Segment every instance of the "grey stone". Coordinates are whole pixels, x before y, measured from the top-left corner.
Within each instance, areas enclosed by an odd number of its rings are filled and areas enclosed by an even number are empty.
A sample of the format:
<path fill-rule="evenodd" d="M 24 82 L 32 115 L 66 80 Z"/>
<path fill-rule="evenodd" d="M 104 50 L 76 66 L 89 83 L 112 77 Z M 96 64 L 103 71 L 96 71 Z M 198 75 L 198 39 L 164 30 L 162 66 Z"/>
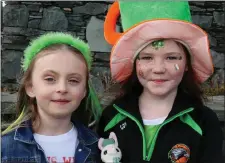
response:
<path fill-rule="evenodd" d="M 205 11 L 205 9 L 195 6 L 190 6 L 191 11 L 196 12 L 200 12 Z"/>
<path fill-rule="evenodd" d="M 42 34 L 43 34 L 46 32 L 38 29 L 29 28 L 13 27 L 4 27 L 3 29 L 3 33 L 6 35 L 24 35 L 22 36 L 7 36 L 10 37 L 14 37 L 22 39 L 25 37 L 23 36 L 36 36 Z"/>
<path fill-rule="evenodd" d="M 41 5 L 43 3 L 30 1 L 24 1 L 26 2 L 21 2 L 22 4 L 29 5 Z"/>
<path fill-rule="evenodd" d="M 105 41 L 104 34 L 103 25 L 104 27 L 104 21 L 98 19 L 94 16 L 92 16 L 90 21 L 87 26 L 86 31 L 86 37 L 92 51 L 103 52 L 110 52 L 111 50 L 111 45 L 110 45 Z M 116 28 L 118 32 L 119 28 L 118 25 Z"/>
<path fill-rule="evenodd" d="M 25 36 L 5 36 L 4 34 L 3 39 L 3 43 L 16 43 L 14 44 L 22 43 L 26 43 L 27 41 Z"/>
<path fill-rule="evenodd" d="M 77 28 L 84 26 L 86 26 L 86 22 L 81 19 L 83 18 L 79 17 L 75 17 L 71 16 L 69 17 L 68 18 L 68 30 L 73 30 L 78 31 Z"/>
<path fill-rule="evenodd" d="M 73 9 L 73 13 L 76 14 L 81 14 L 96 15 L 101 14 L 106 12 L 107 8 L 107 5 L 106 4 L 94 3 L 87 3 L 86 5 L 82 6 L 74 7 Z"/>
<path fill-rule="evenodd" d="M 224 62 L 225 62 L 224 58 L 224 54 L 223 53 L 219 53 L 213 50 L 210 50 L 213 60 L 214 66 L 216 68 L 224 68 Z"/>
<path fill-rule="evenodd" d="M 190 4 L 200 6 L 204 6 L 205 2 L 199 2 L 189 1 Z"/>
<path fill-rule="evenodd" d="M 211 12 L 216 10 L 213 8 L 207 8 L 206 10 Z"/>
<path fill-rule="evenodd" d="M 43 14 L 43 19 L 41 20 L 40 27 L 43 30 L 51 30 L 55 31 L 60 30 L 66 30 L 68 26 L 68 21 L 65 15 L 62 10 L 59 9 L 61 8 L 55 7 L 51 7 L 47 9 L 44 9 Z"/>
<path fill-rule="evenodd" d="M 10 26 L 23 27 L 27 27 L 28 19 L 28 10 L 26 6 L 24 5 L 6 5 L 3 9 L 3 22 L 4 26 Z"/>
<path fill-rule="evenodd" d="M 90 79 L 93 86 L 97 94 L 100 94 L 104 92 L 104 87 L 102 82 L 101 79 L 92 75 L 90 75 Z"/>
<path fill-rule="evenodd" d="M 12 94 L 8 92 L 2 92 L 1 95 L 1 102 L 6 102 L 13 103 L 17 101 L 17 94 L 19 93 L 14 93 Z"/>
<path fill-rule="evenodd" d="M 2 44 L 2 50 L 19 50 L 23 51 L 27 46 L 27 44 Z"/>
<path fill-rule="evenodd" d="M 213 15 L 215 23 L 220 26 L 225 26 L 225 18 L 224 14 L 225 16 L 224 12 L 215 12 L 217 11 L 213 12 Z"/>
<path fill-rule="evenodd" d="M 38 29 L 40 25 L 41 20 L 39 19 L 32 19 L 34 20 L 30 20 L 28 23 L 28 28 L 37 28 Z"/>
<path fill-rule="evenodd" d="M 2 105 L 1 108 L 1 114 L 4 115 L 15 114 L 16 112 L 16 103 L 2 102 L 1 105 Z"/>
<path fill-rule="evenodd" d="M 97 77 L 108 76 L 110 76 L 110 71 L 109 67 L 103 67 L 93 66 L 92 71 L 91 69 L 91 74 Z"/>
<path fill-rule="evenodd" d="M 105 61 L 109 62 L 110 58 L 110 53 L 102 53 L 96 52 L 95 55 L 94 59 L 98 61 Z"/>
<path fill-rule="evenodd" d="M 29 16 L 29 20 L 36 19 L 42 19 L 43 15 L 43 13 L 41 12 L 30 12 Z"/>
<path fill-rule="evenodd" d="M 206 29 L 210 28 L 212 24 L 213 16 L 209 16 L 199 15 L 193 15 L 192 17 L 193 23 L 198 25 L 203 28 Z"/>
<path fill-rule="evenodd" d="M 24 35 L 26 30 L 26 28 L 18 27 L 3 27 L 3 31 L 4 35 Z"/>
<path fill-rule="evenodd" d="M 74 5 L 75 5 L 76 2 L 72 1 L 58 1 L 53 3 L 55 4 L 55 5 L 62 8 L 70 8 Z"/>
<path fill-rule="evenodd" d="M 19 1 L 5 1 L 4 0 L 5 4 L 10 5 L 14 5 L 22 3 Z"/>
<path fill-rule="evenodd" d="M 28 11 L 34 11 L 38 12 L 40 9 L 40 5 L 36 4 L 29 4 L 31 5 L 27 5 Z"/>
<path fill-rule="evenodd" d="M 211 35 L 208 34 L 209 41 L 211 46 L 217 46 L 217 42 L 216 38 L 211 36 Z"/>
<path fill-rule="evenodd" d="M 2 82 L 8 82 L 12 83 L 13 82 L 15 83 L 17 81 L 17 77 L 21 76 L 20 75 L 21 69 L 20 63 L 21 65 L 21 60 L 23 53 L 19 51 L 9 50 L 4 50 L 2 54 L 2 71 L 1 69 L 2 75 Z"/>

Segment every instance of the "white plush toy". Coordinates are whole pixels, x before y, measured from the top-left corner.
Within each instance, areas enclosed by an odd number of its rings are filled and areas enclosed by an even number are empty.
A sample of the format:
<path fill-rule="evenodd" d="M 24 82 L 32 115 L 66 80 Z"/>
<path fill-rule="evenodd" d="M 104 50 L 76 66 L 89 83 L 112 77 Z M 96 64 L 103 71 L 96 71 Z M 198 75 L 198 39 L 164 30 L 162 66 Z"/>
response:
<path fill-rule="evenodd" d="M 98 146 L 101 151 L 101 160 L 105 163 L 119 163 L 120 159 L 121 161 L 122 155 L 121 151 L 118 147 L 118 143 L 117 138 L 114 132 L 111 132 L 108 139 L 106 139 L 100 138 L 98 144 Z"/>

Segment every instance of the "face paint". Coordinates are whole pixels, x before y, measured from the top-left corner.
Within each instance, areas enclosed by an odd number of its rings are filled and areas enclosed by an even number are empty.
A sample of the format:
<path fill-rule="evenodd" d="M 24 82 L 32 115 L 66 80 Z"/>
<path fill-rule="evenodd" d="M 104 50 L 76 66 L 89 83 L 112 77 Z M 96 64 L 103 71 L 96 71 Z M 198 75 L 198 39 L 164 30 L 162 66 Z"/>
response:
<path fill-rule="evenodd" d="M 151 45 L 153 48 L 153 49 L 158 50 L 160 48 L 164 47 L 164 41 L 162 40 L 159 40 L 152 42 Z"/>
<path fill-rule="evenodd" d="M 179 68 L 178 64 L 176 64 L 174 65 L 175 69 L 175 70 L 179 70 Z"/>
<path fill-rule="evenodd" d="M 144 75 L 141 64 L 140 63 L 139 61 L 138 63 L 138 67 L 140 68 L 138 72 L 139 76 L 142 76 L 140 77 L 144 78 Z"/>

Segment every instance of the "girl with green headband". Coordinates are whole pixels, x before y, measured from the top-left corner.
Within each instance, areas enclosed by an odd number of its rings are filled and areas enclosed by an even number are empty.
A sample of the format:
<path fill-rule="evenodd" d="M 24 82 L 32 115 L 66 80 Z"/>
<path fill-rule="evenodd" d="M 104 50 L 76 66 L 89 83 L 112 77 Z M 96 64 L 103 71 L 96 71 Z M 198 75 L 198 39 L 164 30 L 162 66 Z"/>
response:
<path fill-rule="evenodd" d="M 71 162 L 81 163 L 91 161 L 98 162 L 100 155 L 97 144 L 98 140 L 97 135 L 86 126 L 91 119 L 97 121 L 99 117 L 101 109 L 100 104 L 89 80 L 89 72 L 91 68 L 92 58 L 90 50 L 88 45 L 82 41 L 68 34 L 57 32 L 51 32 L 41 36 L 31 42 L 24 52 L 24 59 L 22 65 L 24 73 L 18 94 L 17 108 L 18 117 L 2 134 L 2 151 L 1 149 L 2 162 L 48 162 L 73 163 Z"/>

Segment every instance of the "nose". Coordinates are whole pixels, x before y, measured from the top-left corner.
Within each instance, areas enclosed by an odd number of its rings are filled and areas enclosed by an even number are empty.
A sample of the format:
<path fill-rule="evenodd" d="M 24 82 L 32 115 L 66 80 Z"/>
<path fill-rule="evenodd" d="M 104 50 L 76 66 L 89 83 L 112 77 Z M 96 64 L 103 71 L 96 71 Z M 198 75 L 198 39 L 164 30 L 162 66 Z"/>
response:
<path fill-rule="evenodd" d="M 67 83 L 64 81 L 59 81 L 59 82 L 56 89 L 57 89 L 57 93 L 67 93 Z"/>
<path fill-rule="evenodd" d="M 164 61 L 159 60 L 155 60 L 154 64 L 152 66 L 152 72 L 157 74 L 161 74 L 165 73 L 166 70 Z"/>

